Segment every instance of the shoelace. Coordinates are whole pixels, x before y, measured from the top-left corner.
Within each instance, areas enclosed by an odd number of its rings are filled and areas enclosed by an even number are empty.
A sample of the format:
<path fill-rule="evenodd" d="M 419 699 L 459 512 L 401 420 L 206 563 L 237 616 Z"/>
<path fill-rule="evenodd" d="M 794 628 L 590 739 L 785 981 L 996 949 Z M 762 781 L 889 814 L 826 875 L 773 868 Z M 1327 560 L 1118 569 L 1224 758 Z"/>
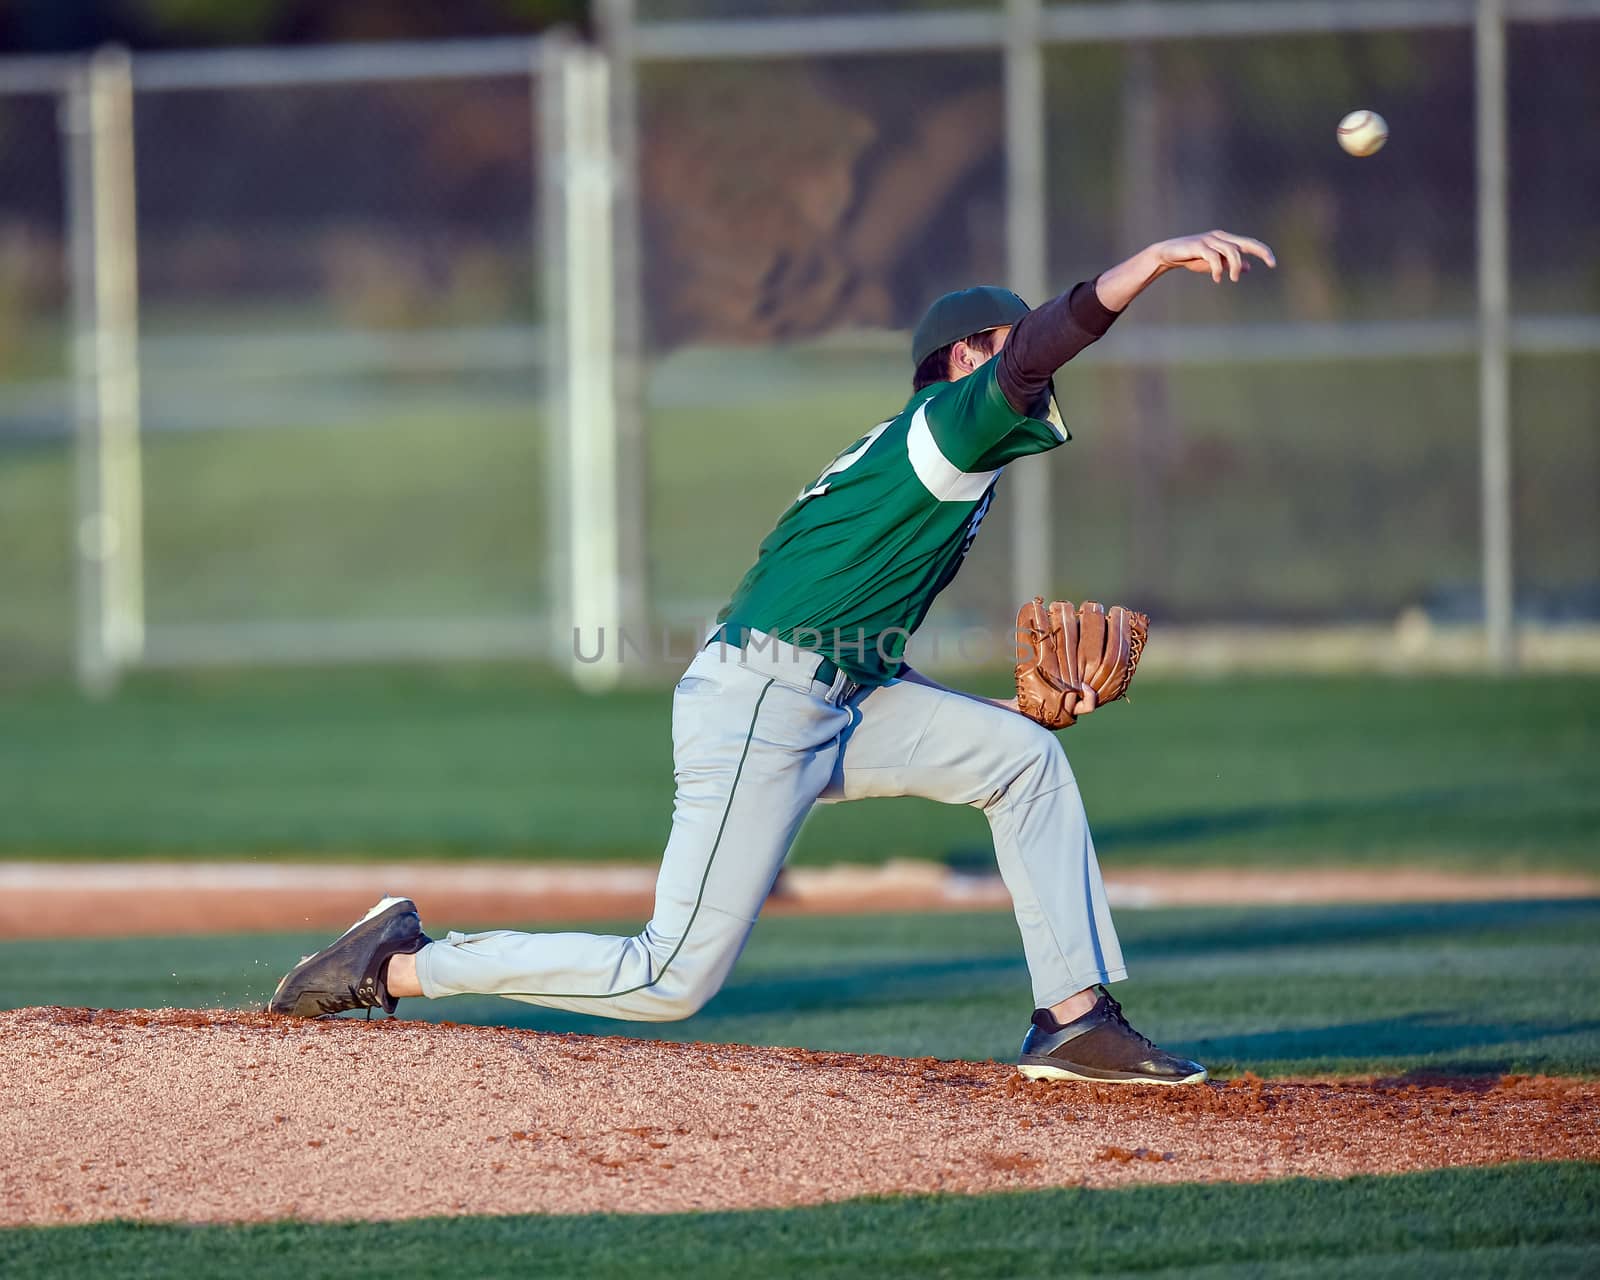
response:
<path fill-rule="evenodd" d="M 1125 1031 L 1152 1050 L 1159 1048 L 1149 1038 L 1132 1027 L 1124 1015 L 1120 1003 L 1108 993 L 1110 992 L 1102 985 L 1099 989 L 1107 1005 L 1109 1013 L 1113 1020 L 1123 1027 Z"/>
<path fill-rule="evenodd" d="M 364 1007 L 368 1011 L 367 1016 L 370 1021 L 372 1009 L 381 1007 L 381 999 L 371 1002 L 364 998 L 355 986 L 346 986 L 348 995 L 344 997 L 337 996 L 327 999 L 318 999 L 318 1005 L 323 1014 L 334 1014 Z"/>

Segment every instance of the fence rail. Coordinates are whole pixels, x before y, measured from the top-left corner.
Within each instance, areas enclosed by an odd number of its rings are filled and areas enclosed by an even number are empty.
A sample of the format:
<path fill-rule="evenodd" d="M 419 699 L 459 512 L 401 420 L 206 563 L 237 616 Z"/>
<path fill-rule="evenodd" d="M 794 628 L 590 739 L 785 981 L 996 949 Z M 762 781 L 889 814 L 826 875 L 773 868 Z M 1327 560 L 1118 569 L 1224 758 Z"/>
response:
<path fill-rule="evenodd" d="M 1049 43 L 1098 43 L 1239 38 L 1283 35 L 1469 28 L 1475 23 L 1479 0 L 1194 0 L 1188 3 L 1088 3 L 1044 7 L 1038 26 L 1038 37 Z M 797 17 L 658 20 L 639 24 L 633 36 L 636 56 L 642 60 L 685 61 L 880 54 L 1005 48 L 1008 30 L 993 8 L 928 12 Z M 1593 0 L 1508 0 L 1504 17 L 1513 22 L 1555 22 L 1600 17 L 1600 4 Z"/>

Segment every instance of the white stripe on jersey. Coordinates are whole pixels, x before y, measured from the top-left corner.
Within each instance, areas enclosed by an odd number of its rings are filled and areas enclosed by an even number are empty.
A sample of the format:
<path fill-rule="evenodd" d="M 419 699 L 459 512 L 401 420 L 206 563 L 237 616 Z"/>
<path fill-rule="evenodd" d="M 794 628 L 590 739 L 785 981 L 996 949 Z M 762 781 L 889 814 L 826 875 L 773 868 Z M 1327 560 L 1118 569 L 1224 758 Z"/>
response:
<path fill-rule="evenodd" d="M 1071 438 L 1066 427 L 1055 396 L 1051 393 L 1049 400 L 1048 415 L 1046 420 L 1060 441 L 1065 442 Z"/>
<path fill-rule="evenodd" d="M 999 473 L 999 469 L 985 472 L 968 473 L 961 470 L 947 459 L 940 449 L 926 421 L 926 400 L 915 412 L 908 429 L 907 442 L 910 460 L 917 476 L 932 496 L 942 502 L 970 502 L 979 500 L 989 488 Z"/>

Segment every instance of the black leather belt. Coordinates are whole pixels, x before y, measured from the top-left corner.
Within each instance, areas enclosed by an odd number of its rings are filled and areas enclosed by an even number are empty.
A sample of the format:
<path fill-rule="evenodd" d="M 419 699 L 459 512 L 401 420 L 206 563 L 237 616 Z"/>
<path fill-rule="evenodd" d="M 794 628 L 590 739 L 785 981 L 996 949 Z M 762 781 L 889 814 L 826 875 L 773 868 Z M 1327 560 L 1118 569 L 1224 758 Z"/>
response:
<path fill-rule="evenodd" d="M 726 623 L 719 626 L 707 641 L 707 647 L 712 643 L 722 643 L 742 650 L 745 646 L 745 640 L 751 628 L 735 623 Z M 831 688 L 839 675 L 840 669 L 837 664 L 830 659 L 823 657 L 814 674 L 814 681 Z"/>

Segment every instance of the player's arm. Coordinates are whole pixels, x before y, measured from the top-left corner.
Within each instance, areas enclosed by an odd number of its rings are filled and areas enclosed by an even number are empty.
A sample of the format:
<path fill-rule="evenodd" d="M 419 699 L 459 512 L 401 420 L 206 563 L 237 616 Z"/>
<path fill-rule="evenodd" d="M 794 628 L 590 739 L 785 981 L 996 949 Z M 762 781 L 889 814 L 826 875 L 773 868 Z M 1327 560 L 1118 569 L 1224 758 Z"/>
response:
<path fill-rule="evenodd" d="M 1250 257 L 1258 258 L 1270 268 L 1276 265 L 1275 257 L 1269 246 L 1259 240 L 1220 230 L 1162 241 L 1103 273 L 1096 281 L 1096 294 L 1108 309 L 1118 313 L 1160 276 L 1177 269 L 1210 275 L 1219 285 L 1225 277 L 1236 284 L 1250 269 Z"/>
<path fill-rule="evenodd" d="M 1143 290 L 1168 271 L 1179 269 L 1208 274 L 1219 284 L 1225 276 L 1236 283 L 1249 269 L 1249 258 L 1254 256 L 1274 268 L 1276 259 L 1268 246 L 1257 240 L 1221 230 L 1159 242 L 1034 310 L 1015 325 L 998 357 L 997 381 L 1009 404 L 1023 413 L 1038 403 L 1054 373 L 1107 331 L 1116 318 Z"/>

